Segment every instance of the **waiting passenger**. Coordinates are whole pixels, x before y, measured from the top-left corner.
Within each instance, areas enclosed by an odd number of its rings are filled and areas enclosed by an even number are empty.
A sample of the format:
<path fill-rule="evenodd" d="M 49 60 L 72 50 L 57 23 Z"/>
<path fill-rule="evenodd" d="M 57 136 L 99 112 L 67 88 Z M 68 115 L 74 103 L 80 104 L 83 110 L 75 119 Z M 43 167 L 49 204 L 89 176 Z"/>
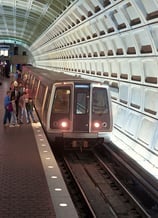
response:
<path fill-rule="evenodd" d="M 34 117 L 33 111 L 34 107 L 33 101 L 32 98 L 29 98 L 28 102 L 26 103 L 26 107 L 28 115 L 29 122 L 31 122 L 31 118 L 34 123 L 36 122 L 36 121 Z"/>
<path fill-rule="evenodd" d="M 26 105 L 26 93 L 25 92 L 20 96 L 19 100 L 19 104 L 20 112 L 19 116 L 21 116 L 19 118 L 20 122 L 18 123 L 23 124 L 24 120 L 24 116 L 25 116 L 26 122 L 29 123 L 28 112 L 27 114 Z"/>
<path fill-rule="evenodd" d="M 17 81 L 20 83 L 22 80 L 22 75 L 20 70 L 17 70 L 18 76 Z"/>
<path fill-rule="evenodd" d="M 20 93 L 21 96 L 25 90 L 25 89 L 22 82 L 17 83 L 19 84 L 18 87 L 18 89 Z"/>
<path fill-rule="evenodd" d="M 11 101 L 11 116 L 10 127 L 19 126 L 19 125 L 17 121 L 16 111 L 15 96 L 12 96 Z"/>
<path fill-rule="evenodd" d="M 4 99 L 4 107 L 5 111 L 3 121 L 4 126 L 10 125 L 9 124 L 10 124 L 11 116 L 10 104 L 11 104 L 10 98 L 11 92 L 9 91 L 8 90 Z M 8 121 L 8 125 L 7 122 L 7 120 Z"/>
<path fill-rule="evenodd" d="M 17 80 L 18 80 L 18 74 L 17 70 L 14 74 L 14 79 Z"/>
<path fill-rule="evenodd" d="M 18 82 L 16 81 L 14 81 L 14 85 L 11 91 L 11 100 L 13 96 L 15 100 L 16 110 L 16 116 L 18 119 L 18 114 L 19 104 L 20 92 L 19 91 Z"/>

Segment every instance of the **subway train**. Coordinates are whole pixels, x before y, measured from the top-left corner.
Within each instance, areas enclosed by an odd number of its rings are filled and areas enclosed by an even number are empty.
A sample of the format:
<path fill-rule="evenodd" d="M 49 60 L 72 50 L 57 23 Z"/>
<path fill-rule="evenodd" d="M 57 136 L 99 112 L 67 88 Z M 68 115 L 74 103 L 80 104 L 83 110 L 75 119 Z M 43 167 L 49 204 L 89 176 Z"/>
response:
<path fill-rule="evenodd" d="M 55 145 L 61 146 L 64 150 L 69 149 L 78 149 L 82 150 L 91 149 L 99 143 L 109 142 L 113 126 L 112 117 L 111 100 L 109 88 L 107 85 L 97 82 L 83 79 L 76 76 L 71 76 L 64 73 L 59 73 L 30 66 L 23 66 L 22 73 L 23 79 L 28 86 L 34 102 L 34 105 L 40 121 L 49 140 Z"/>

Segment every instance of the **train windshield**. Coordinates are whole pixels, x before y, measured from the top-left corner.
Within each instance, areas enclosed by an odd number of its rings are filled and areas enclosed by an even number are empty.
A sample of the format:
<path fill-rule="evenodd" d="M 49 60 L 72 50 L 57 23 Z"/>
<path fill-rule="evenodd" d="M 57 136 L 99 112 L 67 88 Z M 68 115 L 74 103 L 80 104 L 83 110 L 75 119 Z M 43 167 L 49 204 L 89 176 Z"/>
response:
<path fill-rule="evenodd" d="M 70 87 L 58 87 L 60 88 L 56 88 L 53 104 L 53 113 L 69 113 L 70 107 L 70 96 L 71 92 Z"/>
<path fill-rule="evenodd" d="M 75 87 L 75 94 L 76 92 L 75 97 L 75 114 L 87 114 L 88 112 L 88 108 L 89 108 L 88 104 L 89 98 L 89 85 L 85 84 L 76 84 Z"/>
<path fill-rule="evenodd" d="M 103 88 L 101 88 L 95 87 L 94 89 L 93 87 L 92 100 L 92 112 L 95 114 L 103 114 L 108 113 L 108 101 L 107 90 Z"/>
<path fill-rule="evenodd" d="M 87 97 L 86 93 L 77 93 L 77 101 L 76 114 L 86 114 L 87 112 Z"/>

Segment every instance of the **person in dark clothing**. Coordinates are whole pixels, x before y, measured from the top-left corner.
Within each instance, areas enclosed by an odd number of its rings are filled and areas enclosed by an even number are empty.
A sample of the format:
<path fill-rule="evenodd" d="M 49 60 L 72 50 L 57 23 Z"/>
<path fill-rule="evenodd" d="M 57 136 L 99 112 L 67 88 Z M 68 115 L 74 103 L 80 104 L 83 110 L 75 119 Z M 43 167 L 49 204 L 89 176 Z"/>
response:
<path fill-rule="evenodd" d="M 18 86 L 14 86 L 14 87 L 11 91 L 11 99 L 14 98 L 15 99 L 16 111 L 16 115 L 18 119 L 19 108 L 19 104 L 20 92 Z"/>
<path fill-rule="evenodd" d="M 11 115 L 11 107 L 10 109 L 11 105 L 11 101 L 10 100 L 11 92 L 9 91 L 8 90 L 4 99 L 4 107 L 5 111 L 3 121 L 4 126 L 8 125 L 7 124 L 7 120 L 10 125 Z"/>

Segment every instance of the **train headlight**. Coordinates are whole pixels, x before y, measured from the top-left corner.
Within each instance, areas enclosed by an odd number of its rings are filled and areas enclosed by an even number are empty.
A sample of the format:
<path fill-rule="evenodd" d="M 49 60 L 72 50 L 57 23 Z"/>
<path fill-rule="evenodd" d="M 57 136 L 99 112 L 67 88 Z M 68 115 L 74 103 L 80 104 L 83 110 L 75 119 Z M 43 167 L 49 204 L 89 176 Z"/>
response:
<path fill-rule="evenodd" d="M 96 128 L 97 129 L 101 127 L 101 124 L 99 122 L 95 121 L 93 125 L 95 129 Z"/>
<path fill-rule="evenodd" d="M 69 127 L 69 121 L 67 120 L 61 120 L 59 125 L 61 129 L 68 129 Z"/>
<path fill-rule="evenodd" d="M 68 123 L 66 121 L 62 121 L 61 124 L 62 129 L 63 128 L 67 128 L 68 127 Z"/>

